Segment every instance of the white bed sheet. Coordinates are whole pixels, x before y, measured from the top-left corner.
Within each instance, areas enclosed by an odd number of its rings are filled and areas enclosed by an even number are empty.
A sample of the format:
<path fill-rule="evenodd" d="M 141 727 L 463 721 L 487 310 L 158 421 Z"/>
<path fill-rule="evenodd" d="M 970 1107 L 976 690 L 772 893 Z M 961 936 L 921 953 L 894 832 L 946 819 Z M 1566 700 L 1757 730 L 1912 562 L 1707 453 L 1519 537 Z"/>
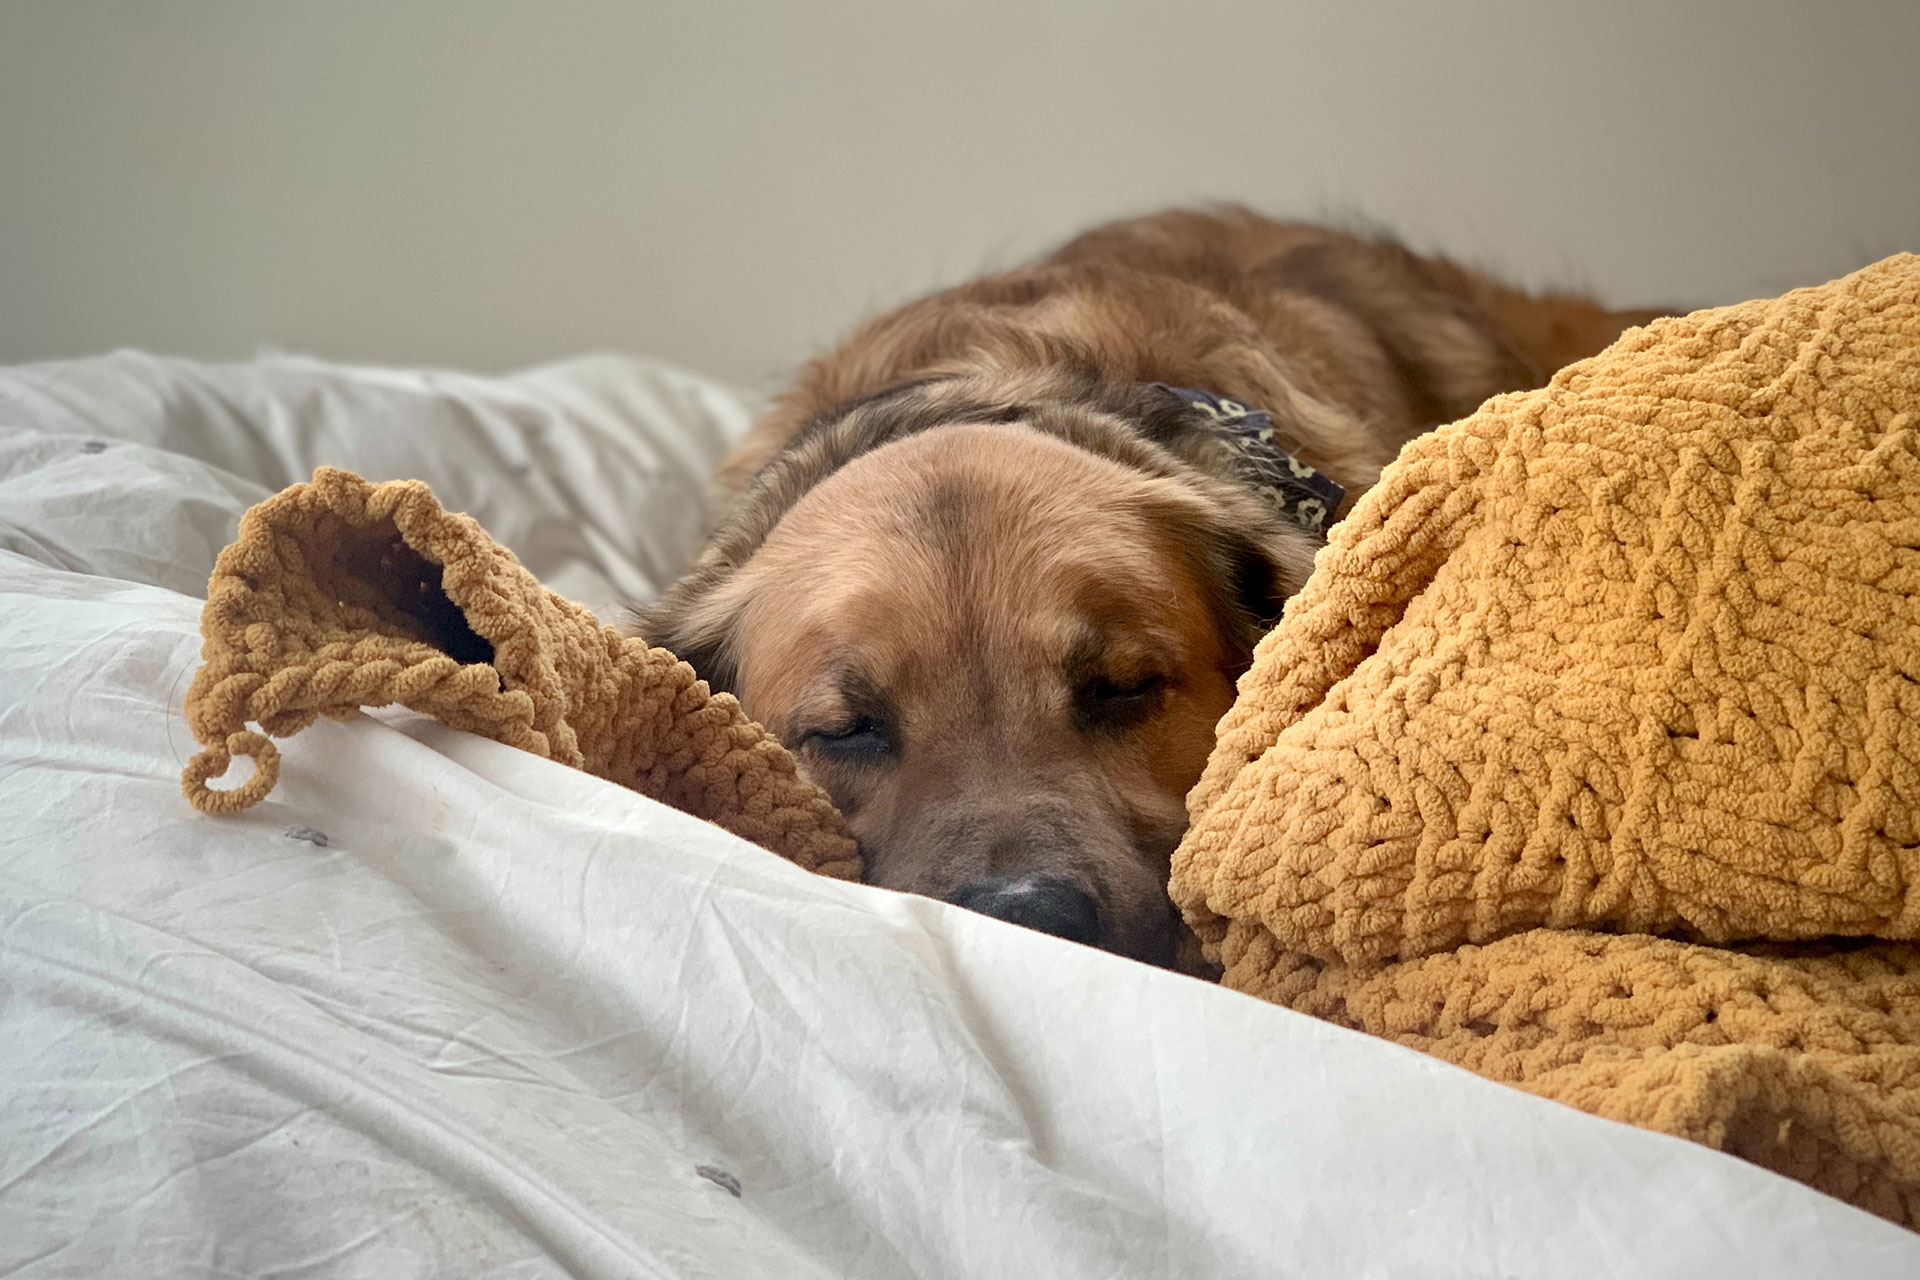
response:
<path fill-rule="evenodd" d="M 274 795 L 239 818 L 204 818 L 180 798 L 177 773 L 193 749 L 177 704 L 197 660 L 198 589 L 243 506 L 327 461 L 373 476 L 417 475 L 479 518 L 555 586 L 598 603 L 656 590 L 697 532 L 700 479 L 751 406 L 705 381 L 637 361 L 600 357 L 505 379 L 348 369 L 289 358 L 217 368 L 127 354 L 0 372 L 0 1276 L 1158 1277 L 1920 1275 L 1920 1238 L 1736 1159 L 1535 1100 L 1410 1052 L 1217 989 L 921 900 L 813 878 L 705 824 L 563 767 L 399 713 L 322 724 L 290 741 Z"/>

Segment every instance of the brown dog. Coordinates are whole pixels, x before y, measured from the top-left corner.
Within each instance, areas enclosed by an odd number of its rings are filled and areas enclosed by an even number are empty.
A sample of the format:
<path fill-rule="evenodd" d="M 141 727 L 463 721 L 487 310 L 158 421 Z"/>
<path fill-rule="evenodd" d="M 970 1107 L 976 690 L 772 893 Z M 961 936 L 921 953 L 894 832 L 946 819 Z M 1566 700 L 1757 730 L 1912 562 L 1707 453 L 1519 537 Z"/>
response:
<path fill-rule="evenodd" d="M 1531 387 L 1656 313 L 1612 313 L 1578 297 L 1529 297 L 1443 261 L 1418 258 L 1390 244 L 1227 210 L 1170 213 L 1094 229 L 1034 266 L 938 293 L 870 323 L 778 399 L 716 481 L 725 515 L 693 570 L 639 620 L 642 635 L 677 652 L 789 745 L 844 812 L 877 884 L 928 895 L 1145 960 L 1167 962 L 1178 931 L 1164 887 L 1185 807 L 1257 638 L 1306 577 L 1326 524 L 1367 487 L 1406 440 L 1500 392 Z"/>

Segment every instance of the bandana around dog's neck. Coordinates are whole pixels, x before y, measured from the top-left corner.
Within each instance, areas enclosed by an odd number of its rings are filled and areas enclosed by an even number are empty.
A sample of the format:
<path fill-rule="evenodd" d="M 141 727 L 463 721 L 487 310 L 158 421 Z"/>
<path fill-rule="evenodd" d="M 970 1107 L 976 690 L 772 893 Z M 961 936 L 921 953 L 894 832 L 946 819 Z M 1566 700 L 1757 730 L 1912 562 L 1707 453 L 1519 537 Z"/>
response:
<path fill-rule="evenodd" d="M 1207 415 L 1235 449 L 1248 480 L 1272 495 L 1285 518 L 1321 536 L 1344 497 L 1344 488 L 1280 445 L 1273 421 L 1267 413 L 1202 390 L 1153 383 L 1154 388 L 1172 394 Z"/>

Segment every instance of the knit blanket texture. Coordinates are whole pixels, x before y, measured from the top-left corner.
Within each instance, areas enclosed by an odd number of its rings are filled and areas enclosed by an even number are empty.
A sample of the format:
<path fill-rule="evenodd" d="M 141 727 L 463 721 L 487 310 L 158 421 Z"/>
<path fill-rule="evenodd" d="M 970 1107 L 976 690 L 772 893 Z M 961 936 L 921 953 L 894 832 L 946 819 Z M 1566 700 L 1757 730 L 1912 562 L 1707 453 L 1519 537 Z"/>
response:
<path fill-rule="evenodd" d="M 1332 535 L 1308 583 L 1260 646 L 1189 805 L 1193 824 L 1174 858 L 1170 892 L 1231 987 L 1432 1053 L 1488 1077 L 1603 1115 L 1729 1150 L 1908 1226 L 1920 1228 L 1920 585 L 1920 258 L 1903 254 L 1819 289 L 1653 323 L 1532 392 L 1508 395 L 1412 443 Z"/>
<path fill-rule="evenodd" d="M 287 738 L 325 717 L 349 719 L 361 709 L 394 704 L 616 782 L 699 816 L 824 875 L 858 878 L 858 851 L 824 792 L 798 774 L 792 755 L 742 712 L 730 694 L 712 694 L 687 663 L 601 622 L 590 610 L 552 594 L 468 516 L 446 512 L 417 480 L 372 484 L 344 470 L 321 468 L 310 483 L 294 485 L 245 513 L 235 542 L 218 556 L 202 618 L 203 660 L 185 700 L 189 727 L 203 747 L 182 774 L 186 798 L 208 814 L 236 813 L 264 799 L 279 777 L 279 752 L 268 736 Z M 212 788 L 236 755 L 253 759 L 252 775 L 234 787 Z"/>

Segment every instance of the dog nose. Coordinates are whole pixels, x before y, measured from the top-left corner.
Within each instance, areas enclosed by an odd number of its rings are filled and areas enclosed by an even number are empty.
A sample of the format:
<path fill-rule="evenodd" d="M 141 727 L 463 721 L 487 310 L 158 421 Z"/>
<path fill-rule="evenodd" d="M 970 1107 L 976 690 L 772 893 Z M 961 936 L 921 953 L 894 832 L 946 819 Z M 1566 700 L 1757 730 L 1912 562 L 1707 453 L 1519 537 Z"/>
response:
<path fill-rule="evenodd" d="M 1088 894 L 1057 878 L 1027 875 L 980 880 L 962 887 L 950 900 L 957 906 L 1089 946 L 1098 946 L 1103 933 L 1096 906 Z"/>

